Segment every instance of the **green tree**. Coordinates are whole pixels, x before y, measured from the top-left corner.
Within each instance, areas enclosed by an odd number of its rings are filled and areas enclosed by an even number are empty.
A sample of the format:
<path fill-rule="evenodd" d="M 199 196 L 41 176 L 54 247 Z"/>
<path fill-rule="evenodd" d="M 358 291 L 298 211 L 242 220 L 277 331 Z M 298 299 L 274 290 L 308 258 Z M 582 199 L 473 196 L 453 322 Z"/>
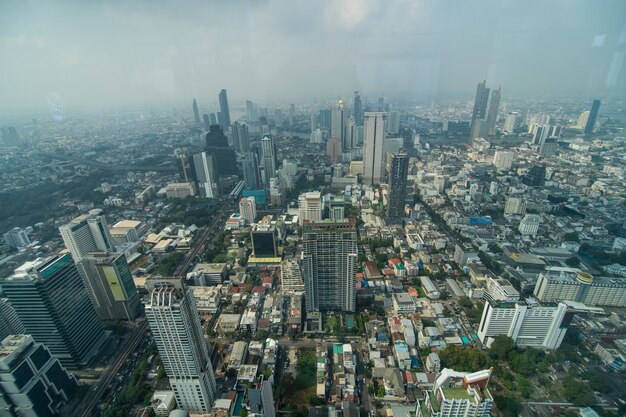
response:
<path fill-rule="evenodd" d="M 515 351 L 515 344 L 512 338 L 505 335 L 499 335 L 494 337 L 494 340 L 490 348 L 489 352 L 492 357 L 496 359 L 503 360 L 507 360 L 511 352 Z"/>

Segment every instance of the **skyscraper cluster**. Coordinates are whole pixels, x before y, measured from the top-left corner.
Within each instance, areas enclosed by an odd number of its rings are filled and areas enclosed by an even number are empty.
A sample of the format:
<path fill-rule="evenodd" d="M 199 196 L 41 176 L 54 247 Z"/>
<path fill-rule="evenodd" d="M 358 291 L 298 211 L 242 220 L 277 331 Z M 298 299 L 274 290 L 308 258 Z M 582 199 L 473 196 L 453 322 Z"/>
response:
<path fill-rule="evenodd" d="M 486 86 L 486 81 L 478 84 L 475 98 L 470 130 L 471 130 L 471 139 L 482 137 L 484 138 L 488 136 L 490 131 L 493 130 L 497 121 L 499 106 L 501 95 L 501 89 L 499 86 L 496 90 L 492 90 Z"/>

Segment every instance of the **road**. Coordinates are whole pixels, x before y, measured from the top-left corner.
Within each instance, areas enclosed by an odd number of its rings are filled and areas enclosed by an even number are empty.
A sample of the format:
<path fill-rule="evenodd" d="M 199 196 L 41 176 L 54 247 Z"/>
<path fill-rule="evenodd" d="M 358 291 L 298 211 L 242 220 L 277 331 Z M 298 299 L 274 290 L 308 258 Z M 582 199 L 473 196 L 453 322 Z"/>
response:
<path fill-rule="evenodd" d="M 105 391 L 115 376 L 126 362 L 128 357 L 136 348 L 139 343 L 145 335 L 148 323 L 146 319 L 140 322 L 132 335 L 120 350 L 118 355 L 113 363 L 103 373 L 95 389 L 90 389 L 82 402 L 78 412 L 74 411 L 74 416 L 81 417 L 90 417 L 94 415 L 93 411 L 95 407 L 100 400 L 102 395 Z"/>

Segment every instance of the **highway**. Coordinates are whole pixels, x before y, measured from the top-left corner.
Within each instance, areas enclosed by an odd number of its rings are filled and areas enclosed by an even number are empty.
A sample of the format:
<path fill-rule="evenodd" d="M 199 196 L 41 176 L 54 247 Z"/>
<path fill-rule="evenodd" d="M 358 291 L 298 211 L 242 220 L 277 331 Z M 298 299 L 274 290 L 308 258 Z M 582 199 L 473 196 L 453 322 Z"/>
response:
<path fill-rule="evenodd" d="M 113 379 L 125 363 L 129 355 L 136 350 L 138 344 L 142 340 L 146 333 L 148 323 L 145 319 L 138 323 L 137 327 L 132 335 L 120 350 L 118 355 L 114 361 L 103 373 L 95 389 L 91 388 L 81 403 L 82 406 L 72 414 L 76 417 L 92 417 L 94 408 L 100 400 L 103 394 Z"/>

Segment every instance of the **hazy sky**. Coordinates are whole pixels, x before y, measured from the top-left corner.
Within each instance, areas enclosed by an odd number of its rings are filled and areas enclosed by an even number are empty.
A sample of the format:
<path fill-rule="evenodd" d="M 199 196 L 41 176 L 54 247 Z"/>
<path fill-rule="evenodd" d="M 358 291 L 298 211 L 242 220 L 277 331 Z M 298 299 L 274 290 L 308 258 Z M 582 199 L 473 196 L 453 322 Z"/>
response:
<path fill-rule="evenodd" d="M 366 0 L 166 1 L 162 0 L 58 1 L 0 0 L 0 110 L 46 109 L 48 93 L 59 93 L 68 108 L 126 105 L 189 105 L 192 97 L 197 97 L 202 110 L 212 110 L 220 88 L 227 88 L 232 106 L 246 101 L 295 100 L 347 96 L 357 89 L 372 99 L 379 95 L 436 98 L 451 95 L 473 97 L 476 84 L 486 76 L 490 85 L 502 84 L 503 95 L 571 94 L 589 97 L 626 92 L 626 0 Z"/>

